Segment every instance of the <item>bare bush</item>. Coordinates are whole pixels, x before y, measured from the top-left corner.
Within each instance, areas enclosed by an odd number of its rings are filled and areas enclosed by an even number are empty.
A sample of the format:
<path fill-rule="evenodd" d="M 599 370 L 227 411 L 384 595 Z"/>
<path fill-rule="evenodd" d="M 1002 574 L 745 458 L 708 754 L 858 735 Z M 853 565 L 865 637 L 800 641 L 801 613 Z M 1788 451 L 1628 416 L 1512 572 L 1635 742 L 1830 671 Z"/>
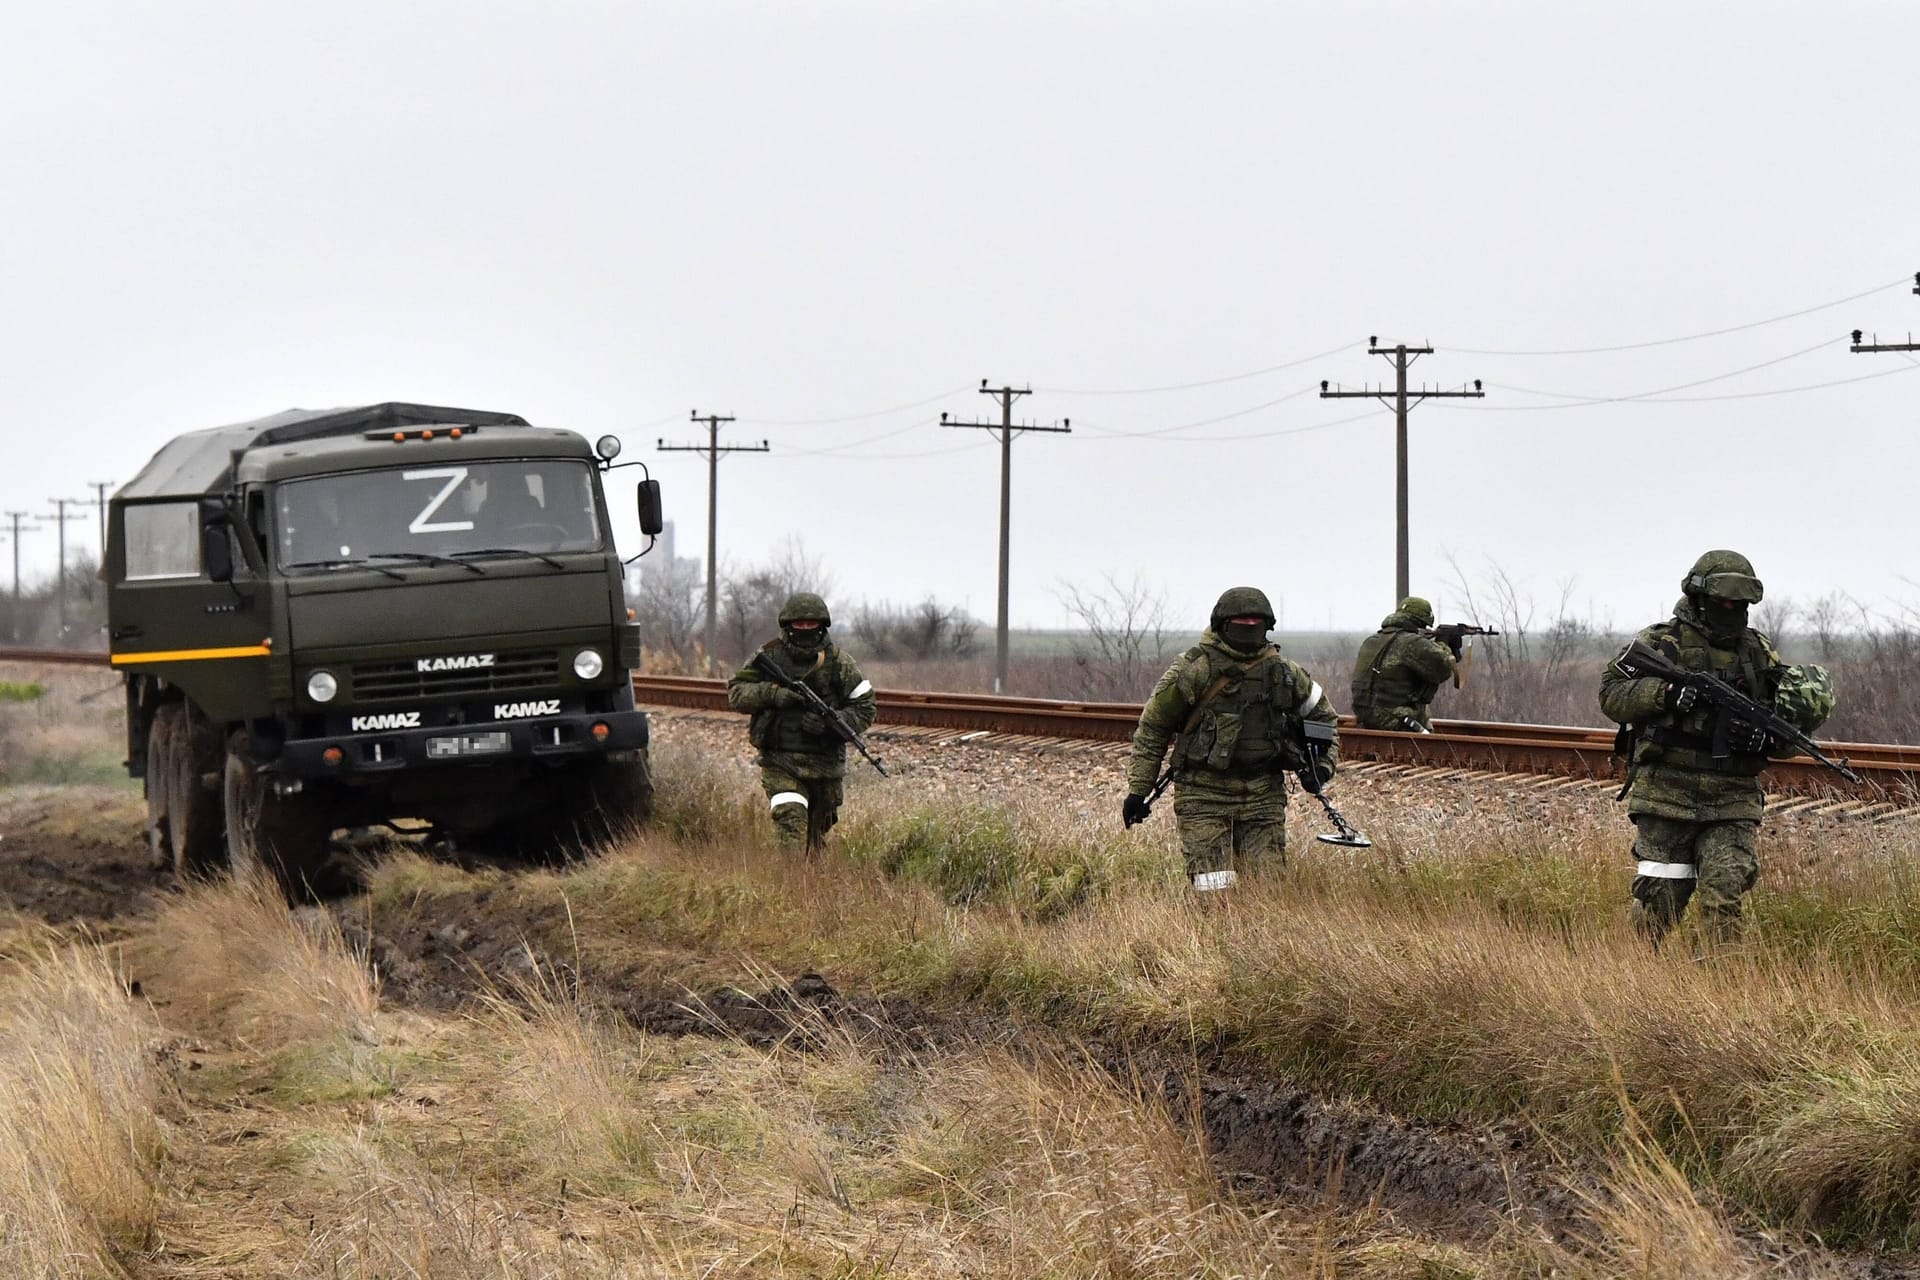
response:
<path fill-rule="evenodd" d="M 863 655 L 879 660 L 923 662 L 972 658 L 978 648 L 979 622 L 959 606 L 943 605 L 931 595 L 916 605 L 904 608 L 886 603 L 872 604 L 864 602 L 855 609 L 845 630 L 861 647 Z"/>
<path fill-rule="evenodd" d="M 1144 698 L 1171 658 L 1170 621 L 1165 596 L 1135 578 L 1123 583 L 1111 575 L 1104 576 L 1104 590 L 1083 589 L 1063 581 L 1056 590 L 1057 598 L 1086 631 L 1085 639 L 1072 644 L 1072 663 L 1079 687 L 1074 696 L 1102 700 Z"/>

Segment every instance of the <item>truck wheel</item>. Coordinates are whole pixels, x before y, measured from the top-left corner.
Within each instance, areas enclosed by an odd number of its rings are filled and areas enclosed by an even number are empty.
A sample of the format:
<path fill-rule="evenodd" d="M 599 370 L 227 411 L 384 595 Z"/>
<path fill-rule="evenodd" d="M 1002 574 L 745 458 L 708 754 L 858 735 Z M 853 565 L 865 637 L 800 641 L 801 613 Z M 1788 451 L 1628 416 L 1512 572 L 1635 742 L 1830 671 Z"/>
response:
<path fill-rule="evenodd" d="M 617 841 L 631 835 L 651 817 L 653 789 L 647 755 L 643 750 L 595 762 L 587 768 L 577 792 L 572 815 L 582 843 L 605 839 Z"/>
<path fill-rule="evenodd" d="M 342 878 L 329 864 L 332 823 L 323 806 L 305 794 L 277 795 L 251 758 L 245 733 L 235 734 L 226 756 L 223 793 L 226 828 L 226 859 L 236 881 L 265 873 L 276 881 L 290 901 L 301 902 L 343 890 Z"/>
<path fill-rule="evenodd" d="M 168 817 L 168 799 L 171 788 L 172 760 L 179 719 L 173 706 L 159 707 L 149 723 L 144 784 L 147 817 L 146 830 L 152 865 L 155 870 L 169 869 L 173 864 Z"/>
<path fill-rule="evenodd" d="M 160 798 L 166 845 L 176 877 L 203 877 L 217 870 L 223 861 L 221 797 L 205 785 L 206 766 L 218 764 L 204 749 L 205 732 L 196 732 L 188 706 L 180 701 L 157 708 L 150 734 L 148 772 L 149 811 L 152 816 L 155 789 L 165 792 Z M 152 753 L 157 739 L 162 762 L 157 770 Z"/>

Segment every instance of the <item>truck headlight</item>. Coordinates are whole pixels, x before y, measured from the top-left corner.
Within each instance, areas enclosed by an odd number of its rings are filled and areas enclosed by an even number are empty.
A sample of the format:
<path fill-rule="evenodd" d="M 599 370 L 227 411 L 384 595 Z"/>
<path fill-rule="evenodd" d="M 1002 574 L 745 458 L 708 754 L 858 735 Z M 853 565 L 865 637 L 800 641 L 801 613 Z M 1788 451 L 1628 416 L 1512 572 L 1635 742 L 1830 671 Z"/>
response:
<path fill-rule="evenodd" d="M 313 702 L 322 704 L 330 702 L 337 694 L 338 690 L 337 680 L 330 672 L 323 670 L 316 670 L 309 675 L 306 685 L 307 694 Z"/>
<path fill-rule="evenodd" d="M 597 650 L 590 648 L 580 650 L 574 657 L 572 665 L 574 673 L 582 680 L 589 681 L 598 677 L 604 671 L 604 660 Z"/>

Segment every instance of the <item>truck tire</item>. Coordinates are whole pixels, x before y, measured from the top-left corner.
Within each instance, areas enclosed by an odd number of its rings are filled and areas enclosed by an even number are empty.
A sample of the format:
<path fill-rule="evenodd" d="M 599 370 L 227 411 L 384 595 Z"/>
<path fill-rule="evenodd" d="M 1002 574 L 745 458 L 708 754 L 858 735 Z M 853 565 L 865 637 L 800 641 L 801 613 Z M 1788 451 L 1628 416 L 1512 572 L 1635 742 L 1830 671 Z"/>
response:
<path fill-rule="evenodd" d="M 223 790 L 227 862 L 236 882 L 265 873 L 275 880 L 290 902 L 306 902 L 344 890 L 344 878 L 330 864 L 330 840 L 333 824 L 323 805 L 306 794 L 276 795 L 267 778 L 252 761 L 245 732 L 233 736 L 226 755 Z"/>
<path fill-rule="evenodd" d="M 162 706 L 149 720 L 144 785 L 146 804 L 146 831 L 152 865 L 155 871 L 171 868 L 173 863 L 168 817 L 168 801 L 175 738 L 179 717 L 164 714 L 174 708 Z"/>
<path fill-rule="evenodd" d="M 207 774 L 218 759 L 207 760 L 204 729 L 196 731 L 190 709 L 185 702 L 171 702 L 156 709 L 149 741 L 148 785 L 150 819 L 153 811 L 155 790 L 162 791 L 161 805 L 166 847 L 174 874 L 181 879 L 206 876 L 218 870 L 224 860 L 221 796 L 204 785 Z M 157 770 L 152 753 L 157 741 L 163 761 Z"/>
<path fill-rule="evenodd" d="M 635 751 L 597 761 L 587 767 L 573 792 L 572 817 L 581 844 L 588 845 L 600 841 L 618 841 L 631 835 L 651 817 L 653 790 L 647 752 Z"/>

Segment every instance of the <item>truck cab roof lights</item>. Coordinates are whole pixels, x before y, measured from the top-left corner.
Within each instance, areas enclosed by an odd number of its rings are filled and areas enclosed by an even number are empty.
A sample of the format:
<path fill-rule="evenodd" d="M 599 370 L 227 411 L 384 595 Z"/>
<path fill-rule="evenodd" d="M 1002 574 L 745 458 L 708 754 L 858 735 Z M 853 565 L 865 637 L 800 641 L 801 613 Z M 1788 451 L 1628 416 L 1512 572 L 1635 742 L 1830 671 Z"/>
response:
<path fill-rule="evenodd" d="M 367 433 L 364 438 L 370 440 L 390 440 L 395 443 L 403 443 L 411 439 L 431 442 L 440 432 L 433 428 L 423 428 L 416 431 L 396 430 L 389 432 L 375 432 Z M 447 427 L 444 434 L 448 438 L 457 439 L 479 433 L 480 427 L 472 425 Z"/>

